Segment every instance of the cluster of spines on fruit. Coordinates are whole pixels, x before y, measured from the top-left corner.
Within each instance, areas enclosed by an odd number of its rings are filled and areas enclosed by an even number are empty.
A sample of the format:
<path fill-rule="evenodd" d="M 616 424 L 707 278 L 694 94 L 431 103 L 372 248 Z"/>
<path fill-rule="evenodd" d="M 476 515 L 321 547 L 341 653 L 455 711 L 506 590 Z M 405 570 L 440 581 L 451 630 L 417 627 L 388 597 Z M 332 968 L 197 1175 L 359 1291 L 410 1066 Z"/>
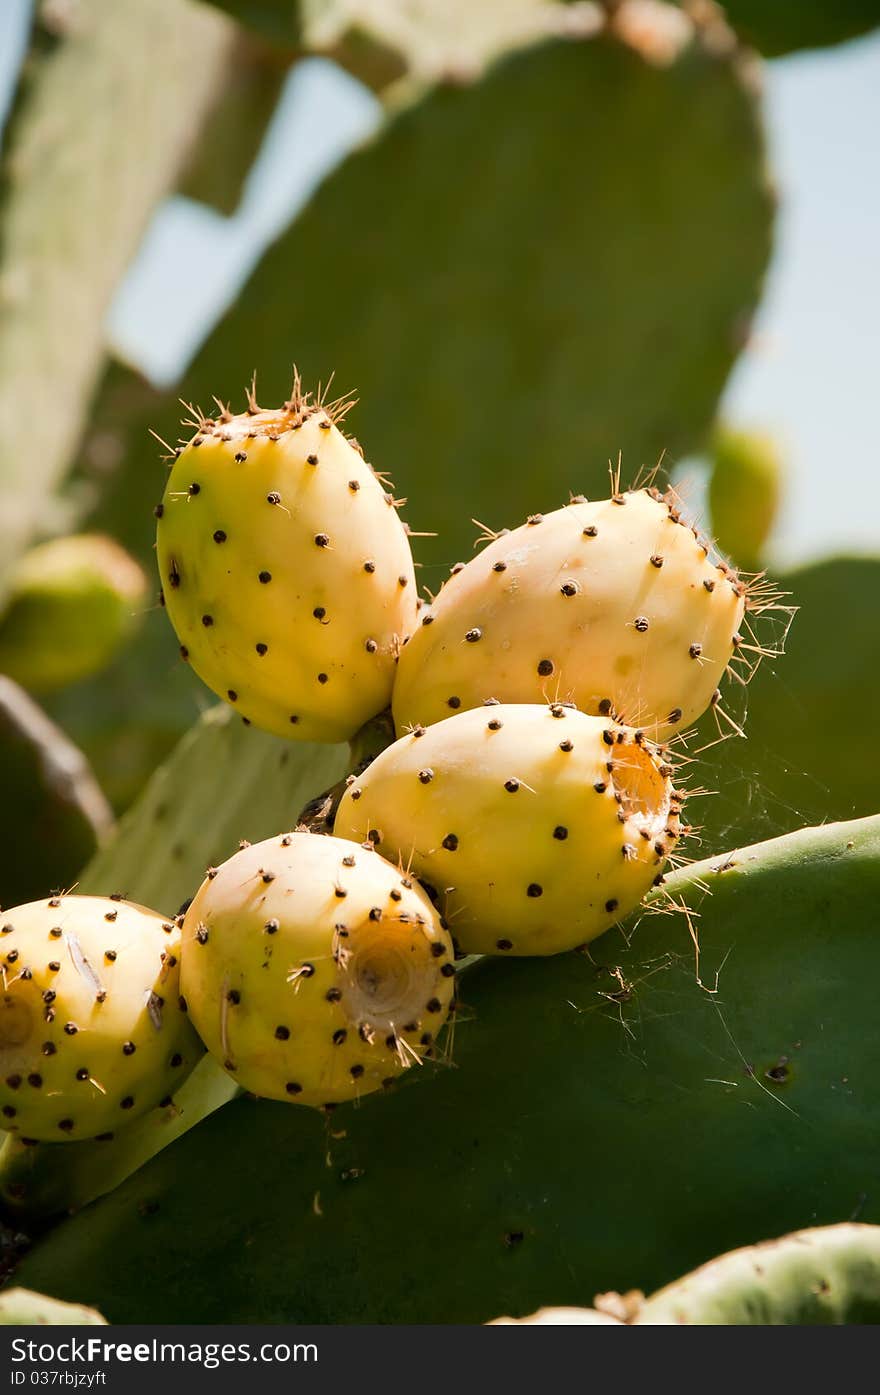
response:
<path fill-rule="evenodd" d="M 278 411 L 261 409 L 252 383 L 241 415 L 218 400 L 213 418 L 188 406 L 191 436 L 168 449 L 169 482 L 156 514 L 163 602 L 180 636 L 181 654 L 246 721 L 294 739 L 344 741 L 388 708 L 398 738 L 312 806 L 317 836 L 302 825 L 211 868 L 191 902 L 173 921 L 123 903 L 175 941 L 159 958 L 160 974 L 181 976 L 175 1011 L 187 1044 L 156 1064 L 152 1086 L 136 1099 L 123 1080 L 142 1044 L 125 1014 L 95 1045 L 106 1084 L 85 1057 L 70 1079 L 94 1089 L 82 1130 L 71 1106 L 74 1084 L 58 1081 L 58 1106 L 44 1107 L 40 1071 L 8 1064 L 35 1047 L 32 979 L 39 978 L 43 1035 L 56 1016 L 61 958 L 37 964 L 42 922 L 31 905 L 6 914 L 5 936 L 24 915 L 24 944 L 5 951 L 0 1036 L 6 1126 L 26 1137 L 109 1137 L 112 1112 L 171 1102 L 170 1083 L 190 1070 L 204 1044 L 233 1078 L 251 1093 L 324 1107 L 388 1085 L 408 1066 L 436 1058 L 439 1034 L 453 1013 L 456 956 L 555 954 L 587 943 L 636 908 L 690 829 L 682 819 L 686 727 L 710 708 L 721 735 L 742 729 L 722 707 L 719 680 L 726 671 L 745 684 L 769 649 L 754 638 L 747 615 L 789 608 L 763 575 L 743 577 L 685 517 L 677 494 L 656 488 L 654 472 L 625 491 L 615 470 L 608 500 L 572 496 L 565 507 L 496 533 L 480 525 L 485 548 L 469 564 L 457 563 L 437 597 L 417 598 L 408 529 L 396 517 L 402 503 L 340 428 L 354 400 L 307 394 L 296 371 L 290 397 Z M 47 931 L 66 942 L 74 999 L 84 980 L 98 1009 L 107 996 L 92 961 L 115 962 L 114 949 L 97 949 L 95 898 L 64 897 L 72 917 L 88 927 L 89 950 L 59 926 Z M 156 1032 L 156 987 L 143 989 L 144 967 L 128 984 Z M 82 1034 L 73 1011 L 63 1029 L 72 1042 Z M 27 1080 L 30 1108 L 11 1102 Z M 356 577 L 371 582 L 371 600 L 354 590 Z M 113 897 L 101 914 L 106 925 L 119 915 Z M 47 1037 L 38 1050 L 57 1057 L 60 1045 Z M 382 508 L 351 508 L 372 499 Z"/>

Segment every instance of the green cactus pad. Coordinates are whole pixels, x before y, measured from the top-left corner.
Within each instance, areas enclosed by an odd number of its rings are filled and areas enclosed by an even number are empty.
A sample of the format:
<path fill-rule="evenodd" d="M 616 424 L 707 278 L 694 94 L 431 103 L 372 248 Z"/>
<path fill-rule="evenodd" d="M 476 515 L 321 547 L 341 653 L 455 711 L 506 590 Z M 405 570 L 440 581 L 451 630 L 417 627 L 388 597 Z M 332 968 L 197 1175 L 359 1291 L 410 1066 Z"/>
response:
<path fill-rule="evenodd" d="M 880 1323 L 880 1225 L 842 1224 L 802 1231 L 721 1256 L 655 1294 L 643 1304 L 634 1321 L 639 1325 L 828 1325 Z"/>
<path fill-rule="evenodd" d="M 880 6 L 875 0 L 783 0 L 722 0 L 728 21 L 744 41 L 760 50 L 766 57 L 777 57 L 797 50 L 835 45 L 868 32 L 880 24 Z"/>
<path fill-rule="evenodd" d="M 319 1117 L 262 1102 L 237 1101 L 189 1133 L 111 1195 L 59 1228 L 24 1260 L 19 1280 L 70 1298 L 85 1292 L 115 1321 L 475 1322 L 589 1301 L 597 1291 L 655 1288 L 720 1252 L 774 1234 L 852 1216 L 876 1221 L 876 1118 L 880 1103 L 880 1040 L 865 1027 L 875 1020 L 880 943 L 875 927 L 880 881 L 880 818 L 804 831 L 676 873 L 657 897 L 687 898 L 701 949 L 697 982 L 694 946 L 683 916 L 651 915 L 590 945 L 591 954 L 519 961 L 483 960 L 464 974 L 452 1055 L 456 1065 L 336 1113 L 331 1138 Z M 423 1282 L 423 1275 L 455 1271 L 456 1284 Z"/>
<path fill-rule="evenodd" d="M 195 892 L 209 866 L 221 862 L 233 852 L 241 839 L 256 841 L 293 824 L 305 800 L 342 777 L 347 766 L 348 746 L 294 745 L 246 726 L 230 708 L 218 707 L 208 711 L 159 770 L 121 822 L 115 836 L 85 870 L 80 881 L 80 891 L 118 890 L 170 913 Z"/>
<path fill-rule="evenodd" d="M 807 565 L 777 578 L 799 609 L 786 641 L 784 661 L 767 661 L 738 703 L 735 688 L 726 690 L 736 717 L 745 712 L 746 741 L 735 737 L 706 751 L 700 758 L 697 780 L 717 793 L 691 810 L 702 827 L 703 848 L 727 848 L 735 837 L 744 843 L 774 835 L 801 824 L 866 815 L 877 809 L 880 780 L 880 749 L 852 714 L 859 695 L 876 694 L 880 680 L 880 634 L 876 621 L 876 599 L 880 592 L 880 557 L 838 557 Z M 768 618 L 752 620 L 758 637 L 772 646 L 776 637 Z M 691 741 L 690 755 L 703 743 Z"/>

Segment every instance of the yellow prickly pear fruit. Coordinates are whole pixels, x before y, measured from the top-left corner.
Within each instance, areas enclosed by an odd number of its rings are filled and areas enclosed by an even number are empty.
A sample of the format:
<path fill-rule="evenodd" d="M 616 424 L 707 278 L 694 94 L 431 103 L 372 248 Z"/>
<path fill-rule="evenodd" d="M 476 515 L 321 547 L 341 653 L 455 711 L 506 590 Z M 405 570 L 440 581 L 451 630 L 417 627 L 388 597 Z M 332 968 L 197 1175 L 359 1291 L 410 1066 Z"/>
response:
<path fill-rule="evenodd" d="M 188 1020 L 179 990 L 180 929 L 177 924 L 144 907 L 115 898 L 57 895 L 0 913 L 0 959 L 4 979 L 0 1002 L 0 1122 L 3 1128 L 34 1140 L 57 1141 L 112 1137 L 114 1131 L 167 1100 L 203 1054 L 203 1048 Z"/>
<path fill-rule="evenodd" d="M 461 949 L 467 953 L 546 955 L 572 949 L 598 936 L 637 905 L 656 878 L 680 834 L 681 797 L 674 791 L 664 753 L 637 731 L 560 704 L 548 706 L 495 704 L 462 713 L 427 728 L 418 727 L 381 753 L 348 788 L 340 804 L 333 831 L 342 838 L 368 838 L 388 859 L 399 859 L 436 892 Z"/>
<path fill-rule="evenodd" d="M 520 703 L 570 701 L 587 714 L 609 714 L 660 739 L 683 729 L 710 705 L 737 643 L 745 606 L 745 585 L 681 519 L 674 497 L 639 488 L 596 503 L 579 500 L 498 537 L 467 565 L 455 569 L 402 651 L 392 700 L 397 733 L 417 724 L 429 724 L 489 699 Z"/>
<path fill-rule="evenodd" d="M 297 378 L 291 399 L 278 410 L 260 411 L 251 393 L 248 411 L 238 416 L 224 409 L 216 419 L 198 418 L 196 435 L 176 455 L 158 515 L 157 546 L 164 602 L 181 644 L 181 653 L 210 687 L 257 726 L 285 737 L 327 742 L 345 741 L 389 703 L 400 638 L 413 626 L 417 603 L 411 549 L 393 499 L 355 446 L 338 428 L 345 406 L 323 406 L 302 392 Z"/>
<path fill-rule="evenodd" d="M 183 928 L 182 983 L 190 1014 L 210 1052 L 242 1086 L 256 1095 L 321 1107 L 368 1094 L 433 1053 L 435 1039 L 449 1012 L 455 986 L 452 941 L 425 893 L 414 880 L 371 850 L 336 838 L 297 831 L 245 847 L 206 879 L 187 911 Z"/>

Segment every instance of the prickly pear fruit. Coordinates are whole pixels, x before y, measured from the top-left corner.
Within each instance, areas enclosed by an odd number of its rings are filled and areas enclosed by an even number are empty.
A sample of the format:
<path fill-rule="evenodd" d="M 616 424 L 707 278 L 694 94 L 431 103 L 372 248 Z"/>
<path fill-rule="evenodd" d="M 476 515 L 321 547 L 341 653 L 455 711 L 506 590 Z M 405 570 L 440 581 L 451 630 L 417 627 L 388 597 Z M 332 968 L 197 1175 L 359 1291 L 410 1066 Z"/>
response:
<path fill-rule="evenodd" d="M 11 1288 L 0 1294 L 0 1325 L 106 1325 L 106 1320 L 94 1309 L 82 1305 L 63 1302 L 24 1288 Z"/>
<path fill-rule="evenodd" d="M 876 1324 L 880 1318 L 880 1226 L 855 1223 L 844 1223 L 799 1231 L 770 1241 L 728 1252 L 652 1295 L 642 1304 L 633 1321 L 645 1325 L 785 1325 Z"/>
<path fill-rule="evenodd" d="M 188 1020 L 179 993 L 180 928 L 154 911 L 118 898 L 58 895 L 0 912 L 0 965 L 3 971 L 3 990 L 0 996 L 0 1121 L 5 1129 L 35 1140 L 61 1141 L 106 1137 L 170 1097 L 204 1052 Z"/>
<path fill-rule="evenodd" d="M 163 501 L 158 508 L 158 557 L 165 605 L 181 643 L 181 654 L 212 689 L 256 725 L 282 736 L 330 743 L 347 739 L 389 703 L 399 640 L 413 625 L 417 602 L 410 544 L 391 497 L 353 443 L 337 428 L 345 406 L 321 405 L 302 391 L 297 378 L 290 400 L 277 410 L 260 411 L 251 392 L 248 412 L 234 416 L 225 408 L 213 421 L 198 415 L 196 434 L 175 456 Z"/>
<path fill-rule="evenodd" d="M 553 954 L 592 940 L 629 912 L 649 889 L 680 833 L 680 797 L 672 787 L 670 764 L 642 732 L 559 705 L 496 705 L 459 714 L 426 729 L 419 727 L 386 749 L 349 787 L 340 803 L 334 830 L 337 836 L 369 840 L 390 859 L 399 860 L 438 893 L 459 945 L 466 953 Z"/>
<path fill-rule="evenodd" d="M 610 714 L 629 724 L 643 726 L 656 738 L 682 730 L 708 707 L 734 651 L 745 606 L 745 585 L 681 519 L 674 497 L 641 488 L 595 503 L 579 499 L 547 516 L 535 515 L 519 529 L 496 537 L 477 558 L 453 572 L 402 651 L 394 690 L 393 711 L 398 734 L 414 724 L 429 724 L 490 698 L 508 702 L 570 701 L 587 714 Z"/>
<path fill-rule="evenodd" d="M 146 576 L 137 562 L 109 536 L 87 534 L 55 539 L 35 547 L 18 561 L 12 574 L 7 606 L 0 620 L 0 670 L 34 692 L 49 692 L 85 678 L 103 668 L 135 628 L 146 597 Z"/>
<path fill-rule="evenodd" d="M 714 434 L 710 447 L 711 469 L 708 490 L 708 501 L 714 535 L 720 548 L 736 556 L 742 566 L 757 567 L 774 526 L 782 497 L 784 471 L 779 449 L 772 436 L 720 426 Z"/>
<path fill-rule="evenodd" d="M 186 914 L 183 928 L 182 985 L 191 1017 L 209 1050 L 244 1088 L 257 1095 L 316 1106 L 330 1105 L 369 1093 L 433 1053 L 435 1039 L 450 1010 L 454 982 L 453 945 L 436 911 L 419 885 L 372 850 L 332 837 L 297 831 L 245 847 L 206 878 Z"/>

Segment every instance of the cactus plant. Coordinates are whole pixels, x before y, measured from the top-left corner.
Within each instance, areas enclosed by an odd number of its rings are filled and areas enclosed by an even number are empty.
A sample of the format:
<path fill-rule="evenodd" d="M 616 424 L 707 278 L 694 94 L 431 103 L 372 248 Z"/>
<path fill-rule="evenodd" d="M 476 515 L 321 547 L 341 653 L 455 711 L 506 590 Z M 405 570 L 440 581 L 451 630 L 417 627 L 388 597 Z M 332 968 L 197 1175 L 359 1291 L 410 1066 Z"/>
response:
<path fill-rule="evenodd" d="M 176 441 L 179 396 L 201 405 L 258 374 L 262 395 L 281 401 L 294 353 L 310 376 L 362 393 L 356 428 L 409 497 L 414 534 L 324 405 L 295 392 L 282 413 L 195 414 L 194 437 L 169 447 L 170 480 L 158 508 L 158 562 L 187 665 L 157 602 L 133 648 L 48 699 L 49 713 L 83 745 L 120 810 L 204 701 L 193 666 L 229 704 L 204 716 L 129 809 L 88 865 L 79 882 L 54 825 L 60 739 L 9 683 L 0 693 L 35 773 L 5 790 L 0 896 L 22 869 L 7 866 L 13 836 L 52 882 L 0 917 L 1 1201 L 36 1242 L 17 1267 L 27 1313 L 47 1294 L 96 1301 L 113 1321 L 483 1322 L 502 1312 L 548 1323 L 859 1319 L 877 1306 L 875 1232 L 793 1235 L 759 1254 L 714 1254 L 814 1222 L 880 1218 L 864 1180 L 874 1166 L 880 1049 L 869 1031 L 880 943 L 870 929 L 880 886 L 880 816 L 834 826 L 829 814 L 877 807 L 874 751 L 840 725 L 876 669 L 870 559 L 801 572 L 809 621 L 789 669 L 744 692 L 755 657 L 778 656 L 786 621 L 740 614 L 768 604 L 769 583 L 741 581 L 648 489 L 653 466 L 705 448 L 727 372 L 747 338 L 769 252 L 774 196 L 764 160 L 757 59 L 736 36 L 791 46 L 787 2 L 753 22 L 752 0 L 723 5 L 499 0 L 263 0 L 92 0 L 42 9 L 8 141 L 0 249 L 0 548 L 4 585 L 24 547 L 67 526 L 103 532 L 152 566 L 152 509 L 163 492 L 146 427 Z M 70 486 L 56 499 L 104 359 L 104 312 L 155 204 L 176 186 L 232 206 L 284 72 L 307 53 L 329 54 L 376 89 L 375 136 L 335 167 L 251 274 L 178 383 L 160 392 L 116 364 L 106 375 Z M 707 757 L 698 777 L 720 793 L 699 837 L 720 854 L 664 874 L 681 827 L 678 767 Z M 730 655 L 744 700 L 719 729 L 741 735 L 749 696 L 755 736 L 709 752 L 680 731 L 711 706 Z M 776 830 L 815 809 L 817 827 L 745 848 L 747 791 Z M 712 499 L 725 547 L 741 549 L 719 465 Z M 108 807 L 75 756 L 73 785 L 85 816 Z M 736 562 L 761 566 L 769 510 L 764 510 Z M 259 91 L 223 153 L 216 146 L 256 74 Z M 465 566 L 473 514 L 490 547 Z M 859 0 L 822 24 L 842 36 Z M 492 533 L 504 517 L 530 519 L 513 537 Z M 811 0 L 796 38 L 815 35 Z M 571 1313 L 594 1293 L 599 1318 Z M 161 1048 L 172 1021 L 182 1049 Z"/>
<path fill-rule="evenodd" d="M 877 1200 L 864 1193 L 876 1153 L 874 1119 L 880 1103 L 879 1043 L 860 1028 L 872 1013 L 880 942 L 871 929 L 880 883 L 880 818 L 804 830 L 678 871 L 656 895 L 657 910 L 670 909 L 670 898 L 688 904 L 700 961 L 685 920 L 650 914 L 594 943 L 587 954 L 522 960 L 487 959 L 463 971 L 453 1057 L 458 1068 L 339 1109 L 329 1156 L 321 1120 L 308 1111 L 243 1100 L 232 1103 L 173 1144 L 114 1193 L 58 1229 L 24 1258 L 19 1281 L 70 1299 L 88 1278 L 90 1295 L 114 1321 L 477 1321 L 580 1301 L 599 1290 L 653 1289 L 727 1248 L 860 1210 L 864 1221 L 880 1219 Z M 455 1284 L 369 1283 L 367 1275 L 395 1273 L 404 1232 L 409 1272 L 456 1272 Z M 230 1190 L 237 1194 L 236 1224 L 217 1223 Z M 136 1275 L 146 1262 L 157 1279 L 148 1300 Z M 437 1196 L 454 1197 L 458 1224 L 452 1225 Z"/>

